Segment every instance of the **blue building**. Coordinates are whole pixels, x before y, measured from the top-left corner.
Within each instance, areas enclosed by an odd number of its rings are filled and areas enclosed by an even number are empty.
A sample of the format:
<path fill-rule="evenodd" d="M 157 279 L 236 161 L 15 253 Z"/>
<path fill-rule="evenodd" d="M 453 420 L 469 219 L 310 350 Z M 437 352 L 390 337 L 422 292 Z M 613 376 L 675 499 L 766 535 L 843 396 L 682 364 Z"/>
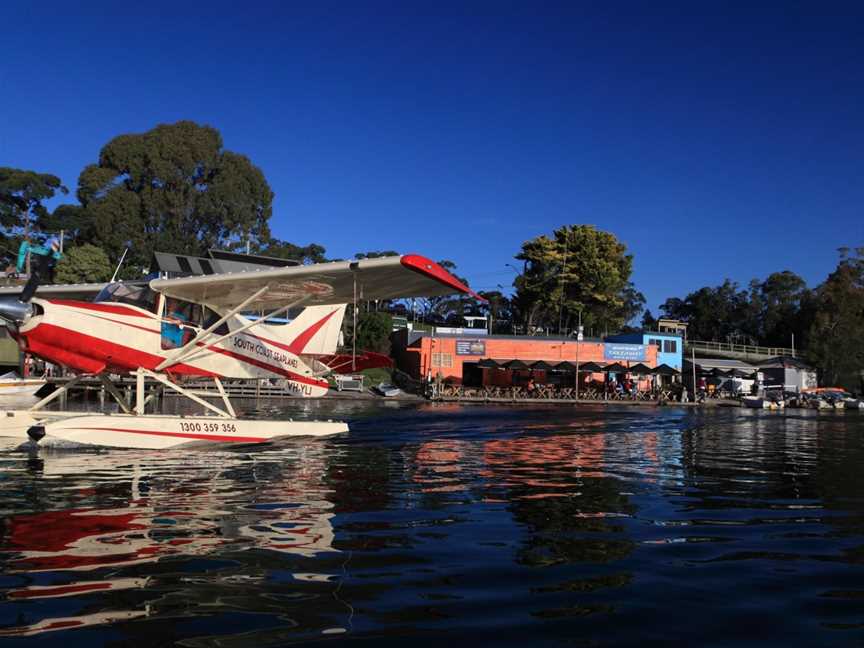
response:
<path fill-rule="evenodd" d="M 657 364 L 665 364 L 681 371 L 683 364 L 683 339 L 680 334 L 666 332 L 650 331 L 640 331 L 642 332 L 629 333 L 607 336 L 605 342 L 653 345 L 657 347 Z"/>

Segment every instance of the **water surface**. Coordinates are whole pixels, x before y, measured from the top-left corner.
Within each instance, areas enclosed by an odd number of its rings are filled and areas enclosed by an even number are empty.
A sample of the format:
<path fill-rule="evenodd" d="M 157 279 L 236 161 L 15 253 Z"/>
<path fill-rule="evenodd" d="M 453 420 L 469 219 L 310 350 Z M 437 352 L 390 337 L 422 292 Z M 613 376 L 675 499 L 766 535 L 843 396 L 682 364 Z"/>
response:
<path fill-rule="evenodd" d="M 282 441 L 269 445 L 164 451 L 20 452 L 8 441 L 0 449 L 0 641 L 1 645 L 260 646 L 351 641 L 353 645 L 440 645 L 441 640 L 493 645 L 623 646 L 628 645 L 859 645 L 864 639 L 864 417 L 856 412 L 779 412 L 621 407 L 394 405 L 327 402 L 293 404 L 279 415 L 348 417 L 353 432 L 331 439 Z"/>

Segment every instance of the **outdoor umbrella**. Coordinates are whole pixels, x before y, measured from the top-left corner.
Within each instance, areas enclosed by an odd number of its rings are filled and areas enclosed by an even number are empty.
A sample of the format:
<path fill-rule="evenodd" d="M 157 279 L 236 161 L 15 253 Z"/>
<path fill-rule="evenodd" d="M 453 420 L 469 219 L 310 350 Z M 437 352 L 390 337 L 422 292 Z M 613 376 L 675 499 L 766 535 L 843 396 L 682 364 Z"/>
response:
<path fill-rule="evenodd" d="M 539 360 L 534 362 L 529 366 L 533 370 L 542 370 L 547 371 L 553 368 L 551 364 L 543 360 Z"/>
<path fill-rule="evenodd" d="M 579 365 L 579 371 L 581 372 L 594 373 L 603 371 L 603 367 L 597 363 L 593 362 L 587 362 Z"/>
<path fill-rule="evenodd" d="M 660 365 L 654 369 L 653 373 L 660 375 L 672 376 L 673 375 L 678 375 L 680 372 L 676 369 L 664 363 Z"/>
<path fill-rule="evenodd" d="M 498 362 L 490 358 L 486 358 L 479 361 L 478 366 L 482 368 L 497 368 L 500 366 Z"/>
<path fill-rule="evenodd" d="M 646 365 L 642 363 L 637 363 L 629 368 L 630 373 L 637 375 L 648 375 L 652 373 L 652 369 Z"/>
<path fill-rule="evenodd" d="M 624 366 L 619 363 L 614 363 L 603 367 L 602 371 L 606 373 L 626 373 L 630 371 L 627 367 Z"/>
<path fill-rule="evenodd" d="M 504 365 L 505 368 L 513 370 L 518 370 L 527 369 L 528 365 L 524 362 L 517 359 L 507 361 Z"/>
<path fill-rule="evenodd" d="M 568 361 L 563 361 L 556 364 L 553 368 L 554 371 L 568 372 L 576 370 L 576 365 Z"/>

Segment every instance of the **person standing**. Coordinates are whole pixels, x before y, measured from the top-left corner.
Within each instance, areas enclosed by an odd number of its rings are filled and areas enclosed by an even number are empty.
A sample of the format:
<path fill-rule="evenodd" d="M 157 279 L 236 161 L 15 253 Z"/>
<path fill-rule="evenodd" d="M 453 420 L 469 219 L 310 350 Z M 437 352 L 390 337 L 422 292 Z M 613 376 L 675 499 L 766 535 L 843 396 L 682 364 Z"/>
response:
<path fill-rule="evenodd" d="M 32 298 L 40 284 L 46 281 L 50 283 L 54 277 L 54 271 L 57 261 L 61 258 L 60 247 L 60 240 L 56 237 L 51 237 L 44 246 L 34 245 L 25 240 L 20 244 L 16 268 L 18 273 L 23 272 L 29 253 L 31 270 L 30 275 L 19 299 L 22 303 L 28 303 Z"/>

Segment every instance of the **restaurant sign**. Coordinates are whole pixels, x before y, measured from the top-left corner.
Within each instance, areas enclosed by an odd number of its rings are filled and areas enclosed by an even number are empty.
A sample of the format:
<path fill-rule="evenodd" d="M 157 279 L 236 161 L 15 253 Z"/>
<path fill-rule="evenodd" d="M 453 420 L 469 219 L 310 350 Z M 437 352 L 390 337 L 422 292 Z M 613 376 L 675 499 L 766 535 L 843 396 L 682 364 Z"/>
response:
<path fill-rule="evenodd" d="M 644 344 L 626 344 L 604 343 L 604 360 L 643 361 L 646 359 L 646 348 Z"/>
<path fill-rule="evenodd" d="M 456 355 L 485 355 L 485 341 L 473 339 L 471 340 L 462 340 L 456 339 Z"/>

